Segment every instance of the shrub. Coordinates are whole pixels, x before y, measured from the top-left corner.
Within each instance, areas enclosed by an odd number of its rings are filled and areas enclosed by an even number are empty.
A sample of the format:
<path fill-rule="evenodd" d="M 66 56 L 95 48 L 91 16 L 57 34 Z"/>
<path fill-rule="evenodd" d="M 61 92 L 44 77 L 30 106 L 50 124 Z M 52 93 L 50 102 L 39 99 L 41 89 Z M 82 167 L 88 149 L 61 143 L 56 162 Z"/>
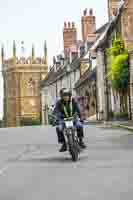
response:
<path fill-rule="evenodd" d="M 114 113 L 114 116 L 117 118 L 128 118 L 128 113 L 126 112 L 116 112 L 118 113 Z"/>
<path fill-rule="evenodd" d="M 120 98 L 120 108 L 121 112 L 126 112 L 127 110 L 127 99 L 128 91 L 129 73 L 129 65 L 128 60 L 129 58 L 128 51 L 124 46 L 124 42 L 119 38 L 115 39 L 114 39 L 113 43 L 111 48 L 107 49 L 107 52 L 111 59 L 111 64 L 108 75 L 106 76 L 111 80 L 112 84 L 112 88 L 119 94 Z"/>
<path fill-rule="evenodd" d="M 24 118 L 22 118 L 21 121 L 21 126 L 31 126 L 40 125 L 41 124 L 40 119 Z"/>

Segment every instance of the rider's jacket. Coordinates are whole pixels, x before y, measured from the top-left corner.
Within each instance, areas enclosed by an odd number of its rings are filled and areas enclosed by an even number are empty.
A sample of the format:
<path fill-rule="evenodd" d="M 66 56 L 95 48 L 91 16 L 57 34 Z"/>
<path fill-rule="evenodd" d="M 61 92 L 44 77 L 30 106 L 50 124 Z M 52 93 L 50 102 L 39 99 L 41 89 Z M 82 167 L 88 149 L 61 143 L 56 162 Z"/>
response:
<path fill-rule="evenodd" d="M 71 101 L 67 103 L 62 100 L 58 100 L 55 107 L 54 112 L 54 113 L 56 116 L 58 120 L 60 120 L 66 118 L 71 117 L 75 114 L 77 114 L 79 117 L 80 119 L 81 116 L 79 107 L 77 103 L 73 98 Z"/>

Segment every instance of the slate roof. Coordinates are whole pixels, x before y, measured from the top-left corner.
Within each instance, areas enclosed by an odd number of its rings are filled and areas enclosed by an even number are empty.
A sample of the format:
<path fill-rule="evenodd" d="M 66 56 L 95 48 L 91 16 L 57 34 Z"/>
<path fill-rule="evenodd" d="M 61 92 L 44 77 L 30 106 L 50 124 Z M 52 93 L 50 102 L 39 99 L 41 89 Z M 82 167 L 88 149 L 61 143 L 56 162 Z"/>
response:
<path fill-rule="evenodd" d="M 79 87 L 87 80 L 92 81 L 92 80 L 96 80 L 96 68 L 95 68 L 92 70 L 88 69 L 81 77 L 76 83 L 75 85 L 75 89 Z"/>
<path fill-rule="evenodd" d="M 82 85 L 88 78 L 91 82 L 91 80 L 96 80 L 96 69 L 95 69 L 92 71 L 91 72 L 89 68 L 83 75 L 84 76 L 80 77 L 80 79 L 76 82 L 75 87 L 75 89 L 79 87 L 80 87 L 81 83 Z M 108 25 L 108 23 L 105 24 L 98 29 L 97 29 L 95 33 L 98 33 L 99 34 L 97 38 L 97 40 L 100 36 L 105 30 Z M 88 42 L 87 44 L 88 48 L 88 52 L 90 48 L 91 49 L 95 43 L 96 42 L 90 42 L 92 43 Z M 87 51 L 86 56 L 88 53 Z"/>
<path fill-rule="evenodd" d="M 52 70 L 49 72 L 48 73 L 44 80 L 42 80 L 40 85 L 42 86 L 40 87 L 44 87 L 45 86 L 43 85 L 48 86 L 50 83 L 54 78 L 56 73 Z"/>
<path fill-rule="evenodd" d="M 71 73 L 69 72 L 67 72 L 67 68 L 68 64 L 65 65 L 59 68 L 56 72 L 53 70 L 50 71 L 46 77 L 41 83 L 41 87 L 48 86 L 52 84 L 65 75 L 69 73 Z M 79 68 L 80 68 L 80 58 L 75 58 L 70 65 L 71 71 L 71 72 L 73 71 L 74 71 Z"/>
<path fill-rule="evenodd" d="M 108 38 L 109 33 L 111 33 L 111 30 L 114 28 L 118 21 L 120 16 L 123 11 L 124 6 L 124 2 L 123 1 L 119 2 L 121 3 L 118 8 L 118 12 L 116 16 L 113 16 L 113 17 L 109 22 L 105 24 L 96 31 L 95 33 L 99 33 L 99 37 L 98 35 L 96 42 L 94 42 L 94 43 L 90 48 L 90 50 L 95 50 L 99 47 L 100 47 L 105 43 Z M 75 89 L 79 87 L 80 87 L 80 85 L 84 83 L 87 79 L 91 80 L 93 80 L 91 79 L 96 80 L 96 68 L 92 71 L 89 70 L 89 68 L 77 82 L 75 85 Z"/>
<path fill-rule="evenodd" d="M 89 50 L 92 46 L 94 43 L 95 42 L 87 42 L 87 49 Z"/>
<path fill-rule="evenodd" d="M 88 50 L 90 47 L 90 50 L 95 50 L 99 47 L 103 45 L 106 41 L 107 40 L 107 36 L 110 30 L 115 27 L 116 24 L 123 10 L 123 7 L 124 3 L 122 2 L 118 9 L 118 14 L 112 18 L 109 22 L 105 24 L 101 27 L 98 29 L 97 29 L 95 33 L 99 33 L 99 37 L 98 35 L 96 42 L 89 44 L 87 45 L 89 45 Z M 48 86 L 55 82 L 55 81 L 59 79 L 68 73 L 67 70 L 67 65 L 66 65 L 62 67 L 56 72 L 53 71 L 53 70 L 49 72 L 45 79 L 41 82 L 41 87 L 46 86 Z M 80 78 L 75 85 L 76 88 L 80 86 L 83 82 L 89 78 L 90 80 L 93 77 L 96 72 L 92 71 L 89 70 L 89 69 L 82 75 L 84 76 Z M 80 67 L 80 58 L 76 58 L 70 65 L 72 71 L 73 71 L 79 67 Z"/>
<path fill-rule="evenodd" d="M 108 21 L 107 23 L 106 23 L 99 28 L 94 32 L 97 34 L 101 34 L 105 29 L 109 23 Z"/>

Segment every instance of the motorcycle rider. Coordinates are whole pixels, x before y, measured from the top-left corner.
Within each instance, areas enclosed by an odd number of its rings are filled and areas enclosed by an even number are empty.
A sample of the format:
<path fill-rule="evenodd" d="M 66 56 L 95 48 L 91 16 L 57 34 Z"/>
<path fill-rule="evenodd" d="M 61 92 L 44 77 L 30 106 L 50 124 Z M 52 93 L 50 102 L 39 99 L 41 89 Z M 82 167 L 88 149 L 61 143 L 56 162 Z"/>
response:
<path fill-rule="evenodd" d="M 71 91 L 65 88 L 63 88 L 60 92 L 60 100 L 57 101 L 54 112 L 56 116 L 57 120 L 57 123 L 56 130 L 58 138 L 58 142 L 62 144 L 61 149 L 58 151 L 63 152 L 67 150 L 67 147 L 65 139 L 63 129 L 64 131 L 64 118 L 68 118 L 74 116 L 76 113 L 80 119 L 81 119 L 80 111 L 78 105 L 74 99 L 73 100 Z M 81 148 L 86 148 L 86 147 L 83 141 L 84 134 L 83 131 L 83 125 L 82 120 L 78 121 L 80 120 L 74 120 L 74 124 L 77 130 L 77 135 L 79 140 L 79 144 Z"/>

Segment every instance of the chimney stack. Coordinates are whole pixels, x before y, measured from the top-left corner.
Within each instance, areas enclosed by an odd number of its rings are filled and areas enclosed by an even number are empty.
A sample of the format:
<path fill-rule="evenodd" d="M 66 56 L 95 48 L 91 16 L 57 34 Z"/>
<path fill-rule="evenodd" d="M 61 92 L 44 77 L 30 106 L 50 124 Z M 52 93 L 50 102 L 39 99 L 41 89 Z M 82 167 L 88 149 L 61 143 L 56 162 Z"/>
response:
<path fill-rule="evenodd" d="M 63 37 L 64 45 L 64 49 L 65 57 L 67 57 L 67 55 L 71 46 L 77 43 L 77 30 L 75 26 L 75 23 L 74 22 L 70 23 L 72 22 L 65 23 L 67 22 L 64 22 Z"/>
<path fill-rule="evenodd" d="M 117 10 L 118 6 L 121 1 L 122 0 L 108 0 L 108 10 L 109 20 L 112 16 L 117 14 Z"/>
<path fill-rule="evenodd" d="M 91 37 L 93 36 L 94 38 L 94 33 L 96 30 L 96 20 L 94 15 L 93 14 L 93 9 L 90 9 L 89 12 L 88 16 L 87 14 L 87 10 L 86 8 L 83 12 L 83 15 L 81 19 L 82 31 L 82 38 L 84 42 L 88 40 L 93 40 L 95 39 Z"/>

